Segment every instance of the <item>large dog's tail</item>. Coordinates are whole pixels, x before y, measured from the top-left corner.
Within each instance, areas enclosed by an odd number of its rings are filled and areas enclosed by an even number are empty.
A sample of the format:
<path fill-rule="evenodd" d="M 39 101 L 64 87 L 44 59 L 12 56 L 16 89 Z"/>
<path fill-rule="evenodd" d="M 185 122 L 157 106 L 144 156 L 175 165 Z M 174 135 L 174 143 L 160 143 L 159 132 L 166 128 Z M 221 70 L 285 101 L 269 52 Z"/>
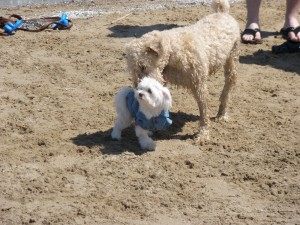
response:
<path fill-rule="evenodd" d="M 230 5 L 228 1 L 229 0 L 213 0 L 212 3 L 212 8 L 216 11 L 214 12 L 229 13 Z"/>

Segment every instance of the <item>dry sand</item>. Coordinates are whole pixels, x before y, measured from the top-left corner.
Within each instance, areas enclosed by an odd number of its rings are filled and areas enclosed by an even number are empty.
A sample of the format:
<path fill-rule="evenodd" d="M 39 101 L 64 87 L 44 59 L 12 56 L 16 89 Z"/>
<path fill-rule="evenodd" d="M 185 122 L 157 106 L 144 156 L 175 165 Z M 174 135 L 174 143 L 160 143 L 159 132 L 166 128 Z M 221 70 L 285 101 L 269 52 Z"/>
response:
<path fill-rule="evenodd" d="M 124 44 L 130 40 L 154 29 L 168 29 L 172 27 L 192 24 L 212 11 L 208 6 L 194 5 L 187 7 L 167 7 L 160 10 L 137 11 L 123 19 L 111 24 L 115 20 L 129 13 L 109 13 L 86 19 L 73 19 L 74 27 L 69 31 L 45 31 L 38 33 L 29 33 L 18 31 L 13 37 L 0 37 L 0 86 L 0 224 L 10 225 L 21 224 L 83 224 L 126 225 L 237 224 L 300 224 L 300 158 L 300 118 L 299 114 L 300 100 L 300 54 L 275 55 L 270 52 L 271 46 L 285 41 L 273 32 L 280 29 L 283 24 L 285 1 L 263 1 L 261 16 L 264 43 L 260 45 L 241 45 L 241 50 L 238 82 L 233 94 L 230 106 L 230 122 L 211 122 L 211 140 L 201 145 L 192 141 L 198 129 L 198 111 L 194 99 L 184 90 L 169 86 L 175 103 L 171 111 L 174 123 L 170 129 L 153 135 L 159 147 L 155 152 L 141 152 L 132 129 L 126 129 L 122 142 L 112 142 L 109 137 L 116 115 L 113 105 L 113 97 L 120 88 L 131 83 L 124 58 Z M 60 11 L 68 11 L 96 7 L 101 8 L 137 4 L 138 1 L 104 1 L 96 0 L 92 3 L 8 9 L 0 9 L 0 15 L 5 16 L 16 13 L 28 18 L 38 15 L 48 16 Z M 210 96 L 210 116 L 216 115 L 219 94 L 223 83 L 222 70 L 209 80 Z M 244 29 L 245 21 L 245 2 L 232 5 L 231 13 Z"/>

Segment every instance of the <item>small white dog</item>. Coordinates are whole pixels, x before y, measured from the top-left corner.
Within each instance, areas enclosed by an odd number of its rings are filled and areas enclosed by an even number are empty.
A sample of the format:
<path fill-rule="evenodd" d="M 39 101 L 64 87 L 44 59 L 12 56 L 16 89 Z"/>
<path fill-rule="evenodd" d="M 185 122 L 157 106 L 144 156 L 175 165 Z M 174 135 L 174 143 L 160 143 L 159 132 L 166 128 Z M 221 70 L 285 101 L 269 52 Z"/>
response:
<path fill-rule="evenodd" d="M 144 77 L 135 89 L 128 87 L 123 88 L 120 92 L 118 92 L 115 98 L 115 102 L 117 114 L 117 119 L 110 137 L 115 140 L 120 140 L 122 130 L 133 124 L 135 125 L 135 133 L 138 138 L 140 145 L 143 150 L 156 150 L 156 145 L 152 139 L 148 135 L 152 131 L 164 129 L 168 126 L 172 124 L 172 120 L 170 119 L 168 110 L 171 108 L 172 100 L 169 90 L 153 78 L 148 77 Z"/>

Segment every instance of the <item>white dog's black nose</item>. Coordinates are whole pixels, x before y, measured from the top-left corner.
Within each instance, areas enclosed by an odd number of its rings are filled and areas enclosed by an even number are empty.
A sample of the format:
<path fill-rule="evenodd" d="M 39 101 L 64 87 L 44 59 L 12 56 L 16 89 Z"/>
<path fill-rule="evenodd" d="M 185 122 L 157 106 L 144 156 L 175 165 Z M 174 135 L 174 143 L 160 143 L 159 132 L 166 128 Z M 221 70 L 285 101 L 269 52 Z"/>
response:
<path fill-rule="evenodd" d="M 139 97 L 143 98 L 141 97 L 143 97 L 143 93 L 139 93 Z"/>

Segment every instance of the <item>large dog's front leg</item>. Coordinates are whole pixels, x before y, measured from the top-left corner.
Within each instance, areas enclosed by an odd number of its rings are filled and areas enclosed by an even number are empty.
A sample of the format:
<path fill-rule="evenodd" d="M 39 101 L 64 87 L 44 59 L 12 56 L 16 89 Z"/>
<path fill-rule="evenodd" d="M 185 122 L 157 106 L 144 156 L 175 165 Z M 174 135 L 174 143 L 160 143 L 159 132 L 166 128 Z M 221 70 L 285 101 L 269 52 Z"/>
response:
<path fill-rule="evenodd" d="M 209 125 L 209 121 L 207 109 L 207 86 L 204 81 L 202 84 L 201 83 L 194 94 L 194 96 L 198 105 L 200 116 L 200 128 L 197 140 L 199 141 L 209 140 L 209 131 L 208 127 Z"/>

